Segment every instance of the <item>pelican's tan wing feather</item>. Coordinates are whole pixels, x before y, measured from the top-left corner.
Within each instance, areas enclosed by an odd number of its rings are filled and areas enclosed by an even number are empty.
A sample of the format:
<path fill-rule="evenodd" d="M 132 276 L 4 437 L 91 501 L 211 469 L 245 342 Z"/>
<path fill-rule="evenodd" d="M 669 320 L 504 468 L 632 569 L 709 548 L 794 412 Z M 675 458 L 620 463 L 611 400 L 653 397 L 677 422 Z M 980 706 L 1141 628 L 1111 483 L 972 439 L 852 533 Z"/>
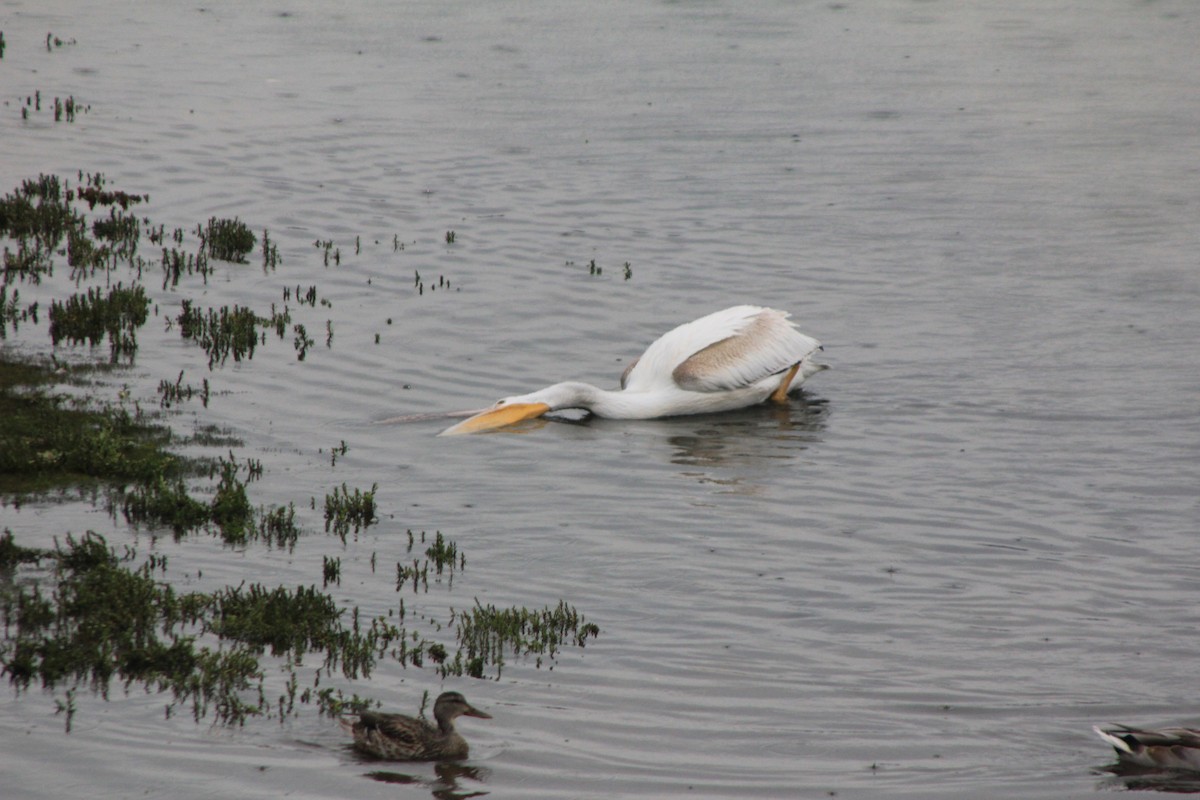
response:
<path fill-rule="evenodd" d="M 733 390 L 749 386 L 772 375 L 784 372 L 819 349 L 820 343 L 798 331 L 786 313 L 767 308 L 737 307 L 728 311 L 738 311 L 735 325 L 725 327 L 727 334 L 692 352 L 670 372 L 674 382 L 684 390 L 706 392 Z"/>

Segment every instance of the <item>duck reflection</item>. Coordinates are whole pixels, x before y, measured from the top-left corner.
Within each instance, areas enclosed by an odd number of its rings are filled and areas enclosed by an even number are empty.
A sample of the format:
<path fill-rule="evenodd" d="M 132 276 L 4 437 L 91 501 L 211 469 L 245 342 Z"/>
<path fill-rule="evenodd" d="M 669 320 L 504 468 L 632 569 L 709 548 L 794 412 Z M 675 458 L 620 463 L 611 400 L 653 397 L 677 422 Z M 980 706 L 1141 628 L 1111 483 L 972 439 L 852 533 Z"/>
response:
<path fill-rule="evenodd" d="M 490 792 L 476 789 L 466 789 L 460 786 L 462 780 L 483 784 L 489 770 L 454 762 L 441 762 L 434 765 L 436 778 L 432 779 L 427 777 L 388 771 L 375 771 L 366 773 L 366 777 L 382 783 L 423 786 L 430 790 L 432 796 L 438 800 L 464 800 L 468 798 L 484 796 Z"/>
<path fill-rule="evenodd" d="M 1200 773 L 1172 770 L 1164 770 L 1125 764 L 1115 764 L 1097 769 L 1111 776 L 1101 781 L 1097 788 L 1104 790 L 1155 791 L 1176 794 L 1200 794 Z"/>

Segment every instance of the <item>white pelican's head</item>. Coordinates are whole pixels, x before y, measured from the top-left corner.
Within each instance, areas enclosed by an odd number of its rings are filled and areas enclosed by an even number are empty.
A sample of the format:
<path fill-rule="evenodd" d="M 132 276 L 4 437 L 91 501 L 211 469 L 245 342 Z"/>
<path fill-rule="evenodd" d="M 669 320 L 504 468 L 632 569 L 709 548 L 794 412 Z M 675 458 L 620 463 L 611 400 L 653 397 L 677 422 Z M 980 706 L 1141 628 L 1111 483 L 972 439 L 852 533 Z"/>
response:
<path fill-rule="evenodd" d="M 443 431 L 440 435 L 455 435 L 487 431 L 539 417 L 551 411 L 570 408 L 590 408 L 597 395 L 603 393 L 591 386 L 576 382 L 567 382 L 553 385 L 531 393 L 503 398 L 490 407 Z"/>

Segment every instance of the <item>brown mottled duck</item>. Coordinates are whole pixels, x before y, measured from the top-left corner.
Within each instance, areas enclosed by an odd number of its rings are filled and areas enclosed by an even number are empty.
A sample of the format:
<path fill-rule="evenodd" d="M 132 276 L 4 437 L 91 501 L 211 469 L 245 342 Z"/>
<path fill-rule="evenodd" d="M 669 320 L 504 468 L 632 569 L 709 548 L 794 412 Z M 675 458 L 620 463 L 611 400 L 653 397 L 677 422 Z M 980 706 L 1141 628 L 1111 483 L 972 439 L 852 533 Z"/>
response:
<path fill-rule="evenodd" d="M 1200 771 L 1200 729 L 1177 727 L 1154 729 L 1139 729 L 1122 726 L 1115 726 L 1104 729 L 1097 726 L 1093 728 L 1100 737 L 1113 746 L 1121 764 L 1162 769 Z"/>
<path fill-rule="evenodd" d="M 441 694 L 434 703 L 433 715 L 437 723 L 436 728 L 425 720 L 403 715 L 364 711 L 359 713 L 357 722 L 342 721 L 342 725 L 353 734 L 355 749 L 365 754 L 385 760 L 406 761 L 437 761 L 465 759 L 469 753 L 469 746 L 463 737 L 455 730 L 454 721 L 459 715 L 491 719 L 490 715 L 471 706 L 460 692 L 450 691 Z"/>

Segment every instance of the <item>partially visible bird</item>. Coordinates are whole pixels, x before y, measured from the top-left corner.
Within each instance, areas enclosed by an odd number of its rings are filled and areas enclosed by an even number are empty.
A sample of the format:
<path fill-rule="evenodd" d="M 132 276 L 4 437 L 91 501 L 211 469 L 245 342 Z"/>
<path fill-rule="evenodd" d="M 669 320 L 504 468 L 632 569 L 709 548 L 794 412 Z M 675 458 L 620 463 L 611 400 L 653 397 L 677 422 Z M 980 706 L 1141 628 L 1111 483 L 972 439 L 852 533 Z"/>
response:
<path fill-rule="evenodd" d="M 437 724 L 436 728 L 424 720 L 405 715 L 364 711 L 359 713 L 357 722 L 351 723 L 344 719 L 340 722 L 354 737 L 354 748 L 362 753 L 385 760 L 404 761 L 437 761 L 465 759 L 469 753 L 468 742 L 455 730 L 454 720 L 461 715 L 491 720 L 490 715 L 471 706 L 460 692 L 450 691 L 441 694 L 434 703 L 433 714 Z"/>
<path fill-rule="evenodd" d="M 1113 747 L 1117 754 L 1120 764 L 1163 769 L 1200 771 L 1200 729 L 1173 727 L 1154 729 L 1139 729 L 1116 725 L 1106 729 L 1096 726 L 1092 729 Z"/>
<path fill-rule="evenodd" d="M 771 400 L 782 402 L 809 377 L 827 367 L 810 360 L 822 345 L 797 329 L 784 311 L 744 304 L 719 311 L 677 327 L 658 338 L 624 371 L 620 390 L 609 391 L 581 382 L 562 382 L 528 394 L 504 398 L 483 411 L 447 429 L 443 434 L 472 433 L 505 426 L 561 409 L 585 409 L 600 417 L 619 419 L 644 419 L 732 410 Z"/>

